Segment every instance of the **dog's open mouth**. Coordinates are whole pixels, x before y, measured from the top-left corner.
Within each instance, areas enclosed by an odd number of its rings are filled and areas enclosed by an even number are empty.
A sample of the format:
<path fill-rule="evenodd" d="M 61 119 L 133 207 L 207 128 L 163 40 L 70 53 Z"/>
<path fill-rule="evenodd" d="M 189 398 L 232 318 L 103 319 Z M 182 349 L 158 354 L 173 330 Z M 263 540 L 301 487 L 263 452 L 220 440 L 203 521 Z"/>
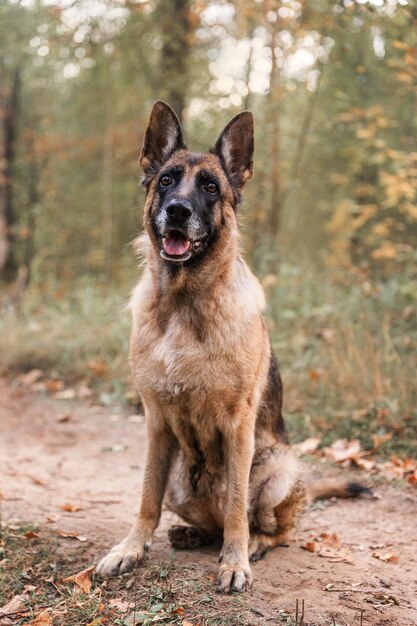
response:
<path fill-rule="evenodd" d="M 191 241 L 187 239 L 186 235 L 179 230 L 171 229 L 162 237 L 162 246 L 161 255 L 164 259 L 176 262 L 183 262 L 187 260 L 191 257 L 193 251 L 197 250 L 201 246 L 201 241 Z"/>

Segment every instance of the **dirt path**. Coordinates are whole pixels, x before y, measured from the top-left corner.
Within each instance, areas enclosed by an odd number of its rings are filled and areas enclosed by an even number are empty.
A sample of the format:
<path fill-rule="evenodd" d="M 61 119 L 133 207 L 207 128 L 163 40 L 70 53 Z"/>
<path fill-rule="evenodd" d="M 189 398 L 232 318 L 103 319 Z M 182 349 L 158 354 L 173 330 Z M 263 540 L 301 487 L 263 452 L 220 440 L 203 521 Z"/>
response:
<path fill-rule="evenodd" d="M 50 526 L 85 535 L 91 547 L 92 559 L 98 558 L 116 541 L 122 538 L 133 520 L 144 463 L 145 427 L 143 417 L 113 413 L 108 409 L 75 402 L 69 403 L 15 389 L 0 380 L 0 488 L 3 494 L 3 516 L 5 520 L 16 519 L 30 521 L 42 526 L 52 519 Z M 250 597 L 255 623 L 294 624 L 287 615 L 294 615 L 295 600 L 305 599 L 305 624 L 360 624 L 358 609 L 363 609 L 363 626 L 417 625 L 417 491 L 384 486 L 379 488 L 380 500 L 337 501 L 313 507 L 305 514 L 291 547 L 278 549 L 253 566 L 255 585 Z M 348 551 L 354 563 L 332 561 L 302 549 L 302 545 L 323 533 L 336 533 Z M 195 552 L 178 552 L 175 557 L 180 564 L 197 563 L 210 575 L 215 573 L 217 558 L 214 548 Z M 165 513 L 153 547 L 154 557 L 166 558 L 171 554 L 165 531 L 172 519 Z M 373 556 L 373 550 L 384 544 L 391 544 L 393 553 L 399 557 L 398 562 L 383 562 Z M 65 512 L 59 507 L 67 502 L 82 508 L 77 512 Z M 208 577 L 207 586 L 213 584 Z"/>

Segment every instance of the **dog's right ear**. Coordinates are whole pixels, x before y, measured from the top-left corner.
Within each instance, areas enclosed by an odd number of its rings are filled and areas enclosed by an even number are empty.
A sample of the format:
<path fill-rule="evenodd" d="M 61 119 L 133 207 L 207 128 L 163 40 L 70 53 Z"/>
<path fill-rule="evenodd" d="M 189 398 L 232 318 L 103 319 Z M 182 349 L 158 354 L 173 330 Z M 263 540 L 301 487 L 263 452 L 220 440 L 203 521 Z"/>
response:
<path fill-rule="evenodd" d="M 186 149 L 186 146 L 181 126 L 177 116 L 173 109 L 163 101 L 156 101 L 152 110 L 148 127 L 145 134 L 144 142 L 139 160 L 139 162 L 146 174 L 154 174 L 172 154 L 177 150 L 182 149 Z"/>

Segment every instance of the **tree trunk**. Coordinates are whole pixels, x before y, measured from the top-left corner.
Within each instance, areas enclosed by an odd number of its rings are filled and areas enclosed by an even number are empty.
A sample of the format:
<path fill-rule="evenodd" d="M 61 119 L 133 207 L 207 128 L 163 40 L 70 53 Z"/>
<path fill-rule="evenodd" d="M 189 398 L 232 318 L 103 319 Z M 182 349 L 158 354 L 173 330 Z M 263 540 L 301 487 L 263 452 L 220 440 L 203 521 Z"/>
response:
<path fill-rule="evenodd" d="M 0 166 L 0 275 L 8 284 L 15 279 L 17 271 L 17 264 L 14 246 L 14 230 L 16 219 L 13 203 L 13 192 L 14 188 L 13 173 L 16 148 L 16 135 L 18 118 L 20 83 L 20 69 L 15 69 L 13 76 L 11 90 L 8 98 L 3 96 L 4 102 L 2 137 L 3 142 Z"/>
<path fill-rule="evenodd" d="M 275 52 L 278 42 L 277 32 L 278 26 L 278 21 L 271 24 L 271 41 L 272 61 L 270 87 L 268 99 L 270 120 L 271 138 L 271 179 L 270 202 L 270 214 L 269 225 L 272 238 L 276 241 L 281 225 L 282 192 L 281 185 L 280 143 L 280 130 L 279 121 L 281 98 L 279 79 L 279 69 Z"/>
<path fill-rule="evenodd" d="M 106 69 L 105 90 L 105 126 L 103 138 L 102 153 L 102 224 L 103 258 L 103 267 L 107 282 L 111 278 L 112 258 L 113 218 L 112 189 L 113 175 L 113 116 L 112 85 L 111 66 L 110 61 Z"/>
<path fill-rule="evenodd" d="M 181 122 L 186 99 L 188 83 L 188 58 L 190 47 L 191 24 L 189 17 L 189 0 L 160 0 L 157 15 L 163 43 L 160 60 L 160 94 L 162 99 L 166 100 L 175 111 Z"/>
<path fill-rule="evenodd" d="M 32 262 L 34 257 L 35 252 L 34 241 L 35 243 L 36 214 L 40 200 L 39 193 L 39 163 L 34 144 L 35 123 L 32 123 L 30 131 L 30 136 L 26 148 L 29 161 L 28 176 L 28 207 L 24 253 L 24 266 L 26 269 L 26 286 L 28 285 L 31 277 Z"/>

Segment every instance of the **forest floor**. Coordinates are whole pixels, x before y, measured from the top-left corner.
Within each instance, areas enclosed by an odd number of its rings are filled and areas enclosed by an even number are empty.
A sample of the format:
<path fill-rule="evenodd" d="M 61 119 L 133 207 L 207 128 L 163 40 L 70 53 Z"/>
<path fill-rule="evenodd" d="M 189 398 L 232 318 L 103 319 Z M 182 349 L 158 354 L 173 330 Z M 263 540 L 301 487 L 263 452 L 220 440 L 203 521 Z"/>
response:
<path fill-rule="evenodd" d="M 83 401 L 58 399 L 20 388 L 0 379 L 0 466 L 3 527 L 0 584 L 0 625 L 55 626 L 161 624 L 173 623 L 184 626 L 273 624 L 344 626 L 417 625 L 417 600 L 416 487 L 380 480 L 376 484 L 377 498 L 318 502 L 304 514 L 291 546 L 275 550 L 253 566 L 254 588 L 245 595 L 222 595 L 215 592 L 218 547 L 173 553 L 165 531 L 173 519 L 165 512 L 150 555 L 135 573 L 111 581 L 98 580 L 88 568 L 126 534 L 134 518 L 144 463 L 145 433 L 144 418 Z M 319 462 L 319 471 L 349 477 L 349 471 Z M 87 569 L 85 573 L 69 581 L 64 579 Z"/>

